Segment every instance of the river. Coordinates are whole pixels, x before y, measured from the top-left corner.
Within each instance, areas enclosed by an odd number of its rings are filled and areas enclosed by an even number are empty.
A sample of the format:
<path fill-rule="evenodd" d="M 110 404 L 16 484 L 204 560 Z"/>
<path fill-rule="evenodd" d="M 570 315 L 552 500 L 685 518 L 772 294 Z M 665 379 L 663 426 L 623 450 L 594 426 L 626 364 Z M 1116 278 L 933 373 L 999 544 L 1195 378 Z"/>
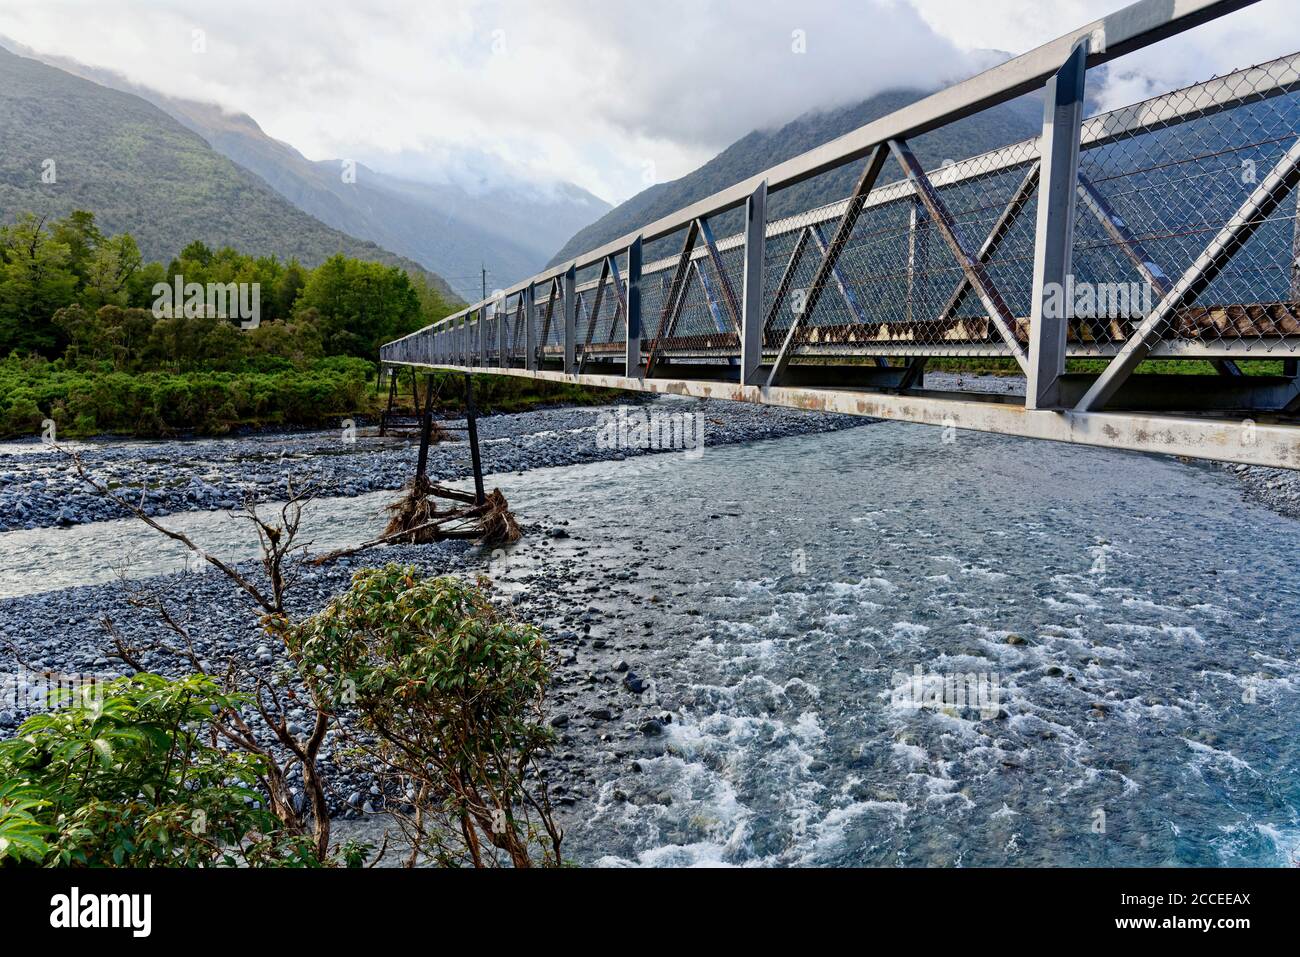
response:
<path fill-rule="evenodd" d="M 1300 604 L 1295 521 L 1246 502 L 1227 472 L 1166 459 L 962 432 L 949 444 L 940 429 L 880 423 L 860 429 L 670 455 L 493 476 L 522 520 L 567 521 L 586 545 L 573 560 L 590 569 L 591 601 L 617 603 L 630 591 L 656 601 L 622 607 L 640 643 L 633 665 L 674 716 L 654 756 L 602 765 L 595 790 L 569 822 L 567 852 L 582 863 L 664 865 L 1287 865 L 1300 856 Z M 180 568 L 184 555 L 130 522 L 0 534 L 0 596 L 110 579 L 124 561 L 136 575 Z M 374 534 L 388 493 L 316 503 L 309 534 L 320 549 Z M 228 557 L 252 557 L 253 543 L 216 512 L 165 518 Z M 537 543 L 526 539 L 493 573 L 507 586 L 543 562 Z M 611 569 L 633 573 L 613 591 Z"/>

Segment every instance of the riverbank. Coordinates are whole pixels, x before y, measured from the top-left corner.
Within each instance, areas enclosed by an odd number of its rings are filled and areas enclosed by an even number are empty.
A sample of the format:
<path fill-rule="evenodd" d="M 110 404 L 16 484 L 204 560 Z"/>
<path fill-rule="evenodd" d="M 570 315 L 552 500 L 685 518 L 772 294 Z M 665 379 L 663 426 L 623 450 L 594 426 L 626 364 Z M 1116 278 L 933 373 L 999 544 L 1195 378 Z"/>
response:
<path fill-rule="evenodd" d="M 98 479 L 137 502 L 145 489 L 145 510 L 152 515 L 240 508 L 247 497 L 259 502 L 285 499 L 288 481 L 297 489 L 313 487 L 318 497 L 353 497 L 376 491 L 400 489 L 414 474 L 418 446 L 413 436 L 380 438 L 371 430 L 341 428 L 337 431 L 271 434 L 195 441 L 82 443 L 77 448 L 85 467 Z M 483 417 L 478 422 L 484 471 L 505 473 L 654 454 L 659 450 L 602 446 L 596 434 L 603 415 L 615 410 L 610 406 L 552 408 Z M 96 495 L 80 481 L 64 453 L 32 442 L 0 445 L 0 531 L 76 525 L 120 518 L 126 514 L 119 506 Z M 636 407 L 698 414 L 703 422 L 705 448 L 862 426 L 870 419 L 709 400 L 658 399 Z M 437 481 L 461 479 L 471 474 L 462 420 L 447 419 L 452 440 L 434 446 L 429 453 L 428 474 Z"/>
<path fill-rule="evenodd" d="M 588 750 L 607 738 L 620 753 L 662 754 L 659 732 L 673 715 L 645 698 L 652 677 L 631 672 L 623 658 L 636 652 L 637 636 L 617 628 L 621 614 L 602 612 L 584 592 L 592 570 L 581 567 L 586 548 L 561 525 L 525 527 L 533 549 L 541 553 L 537 566 L 514 581 L 517 598 L 488 586 L 495 599 L 523 619 L 541 627 L 554 652 L 554 674 L 547 718 L 557 733 L 557 746 L 547 763 L 551 794 L 559 809 L 575 807 L 594 787 L 595 762 L 577 760 L 574 737 L 583 738 Z M 128 673 L 114 652 L 103 622 L 107 620 L 126 642 L 137 647 L 175 639 L 156 611 L 131 605 L 129 590 L 119 583 L 74 588 L 0 600 L 0 734 L 7 735 L 39 707 L 41 674 L 113 676 Z M 258 609 L 221 574 L 211 571 L 157 576 L 131 585 L 164 602 L 192 634 L 197 656 L 216 672 L 232 657 L 270 680 L 287 666 L 286 658 L 261 629 Z M 413 565 L 426 575 L 491 573 L 492 556 L 463 542 L 387 547 L 317 568 L 295 563 L 288 605 L 295 618 L 311 615 L 344 589 L 358 568 L 390 563 Z M 332 729 L 322 749 L 321 768 L 329 783 L 330 814 L 353 819 L 384 811 L 390 796 L 380 793 L 373 771 L 345 757 L 347 733 Z M 193 670 L 175 655 L 158 650 L 141 655 L 141 665 L 153 672 L 176 678 Z M 309 723 L 307 711 L 296 707 L 289 711 L 290 723 Z M 256 563 L 243 563 L 240 572 L 260 580 Z M 344 712 L 339 723 L 350 731 L 352 716 Z"/>

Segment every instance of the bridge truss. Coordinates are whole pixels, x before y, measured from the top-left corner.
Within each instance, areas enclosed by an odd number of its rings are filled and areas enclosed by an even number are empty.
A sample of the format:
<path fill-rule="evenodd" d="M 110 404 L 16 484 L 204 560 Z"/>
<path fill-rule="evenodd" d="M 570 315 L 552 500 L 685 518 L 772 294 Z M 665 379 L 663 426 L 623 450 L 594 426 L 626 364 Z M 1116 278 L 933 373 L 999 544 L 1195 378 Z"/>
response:
<path fill-rule="evenodd" d="M 803 154 L 381 348 L 382 364 L 525 376 L 607 387 L 803 407 L 1046 439 L 1300 469 L 1300 218 L 1300 54 L 1284 57 L 1108 112 L 1083 116 L 1090 69 L 1255 2 L 1251 0 L 1145 0 Z M 922 163 L 927 135 L 1036 91 L 1043 97 L 1040 135 L 955 162 Z M 1025 378 L 1024 396 L 926 388 L 926 370 L 947 359 L 996 359 Z M 799 202 L 846 167 L 857 171 L 849 196 L 811 209 Z"/>

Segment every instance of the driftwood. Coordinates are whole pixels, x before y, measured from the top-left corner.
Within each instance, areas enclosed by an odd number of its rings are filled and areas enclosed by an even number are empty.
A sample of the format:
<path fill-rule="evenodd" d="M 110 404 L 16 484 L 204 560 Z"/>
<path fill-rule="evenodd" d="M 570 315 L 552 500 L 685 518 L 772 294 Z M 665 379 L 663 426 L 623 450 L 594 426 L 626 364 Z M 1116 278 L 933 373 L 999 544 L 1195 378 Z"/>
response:
<path fill-rule="evenodd" d="M 481 505 L 474 494 L 434 484 L 423 476 L 417 476 L 402 497 L 387 507 L 391 517 L 382 535 L 359 545 L 336 550 L 313 559 L 312 564 L 320 565 L 385 544 L 421 544 L 454 539 L 474 540 L 481 545 L 492 546 L 511 543 L 521 538 L 521 532 L 502 493 L 497 489 L 486 495 Z M 439 509 L 438 499 L 461 503 L 459 507 Z"/>

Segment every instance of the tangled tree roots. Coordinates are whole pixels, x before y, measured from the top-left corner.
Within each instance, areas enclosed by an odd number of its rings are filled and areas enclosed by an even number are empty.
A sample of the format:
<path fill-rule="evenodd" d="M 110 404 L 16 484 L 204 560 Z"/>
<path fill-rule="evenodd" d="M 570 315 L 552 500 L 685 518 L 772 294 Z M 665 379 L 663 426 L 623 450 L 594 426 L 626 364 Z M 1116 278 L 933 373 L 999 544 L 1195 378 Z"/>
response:
<path fill-rule="evenodd" d="M 476 540 L 479 545 L 491 546 L 513 543 L 521 537 L 521 532 L 502 493 L 497 489 L 486 495 L 483 505 L 478 505 L 473 494 L 439 486 L 421 476 L 408 486 L 404 495 L 387 508 L 391 516 L 384 533 L 385 539 L 406 544 L 421 544 L 453 538 Z M 461 503 L 459 507 L 439 508 L 439 500 Z"/>
<path fill-rule="evenodd" d="M 390 516 L 382 537 L 407 544 L 424 543 L 436 540 L 433 536 L 433 524 L 445 518 L 449 518 L 454 510 L 439 510 L 433 484 L 425 476 L 417 476 L 400 498 L 385 507 Z"/>
<path fill-rule="evenodd" d="M 486 511 L 480 520 L 482 531 L 479 544 L 489 547 L 513 543 L 521 539 L 522 533 L 509 507 L 507 501 L 500 489 L 494 489 L 485 498 Z"/>
<path fill-rule="evenodd" d="M 492 547 L 516 542 L 522 534 L 503 494 L 497 489 L 486 495 L 483 505 L 476 504 L 475 494 L 438 486 L 421 475 L 409 485 L 401 498 L 386 507 L 391 515 L 383 534 L 378 538 L 355 547 L 342 549 L 318 557 L 312 561 L 318 565 L 383 544 L 424 544 L 451 539 L 470 539 L 483 546 Z M 444 509 L 437 507 L 440 499 L 460 504 Z"/>

